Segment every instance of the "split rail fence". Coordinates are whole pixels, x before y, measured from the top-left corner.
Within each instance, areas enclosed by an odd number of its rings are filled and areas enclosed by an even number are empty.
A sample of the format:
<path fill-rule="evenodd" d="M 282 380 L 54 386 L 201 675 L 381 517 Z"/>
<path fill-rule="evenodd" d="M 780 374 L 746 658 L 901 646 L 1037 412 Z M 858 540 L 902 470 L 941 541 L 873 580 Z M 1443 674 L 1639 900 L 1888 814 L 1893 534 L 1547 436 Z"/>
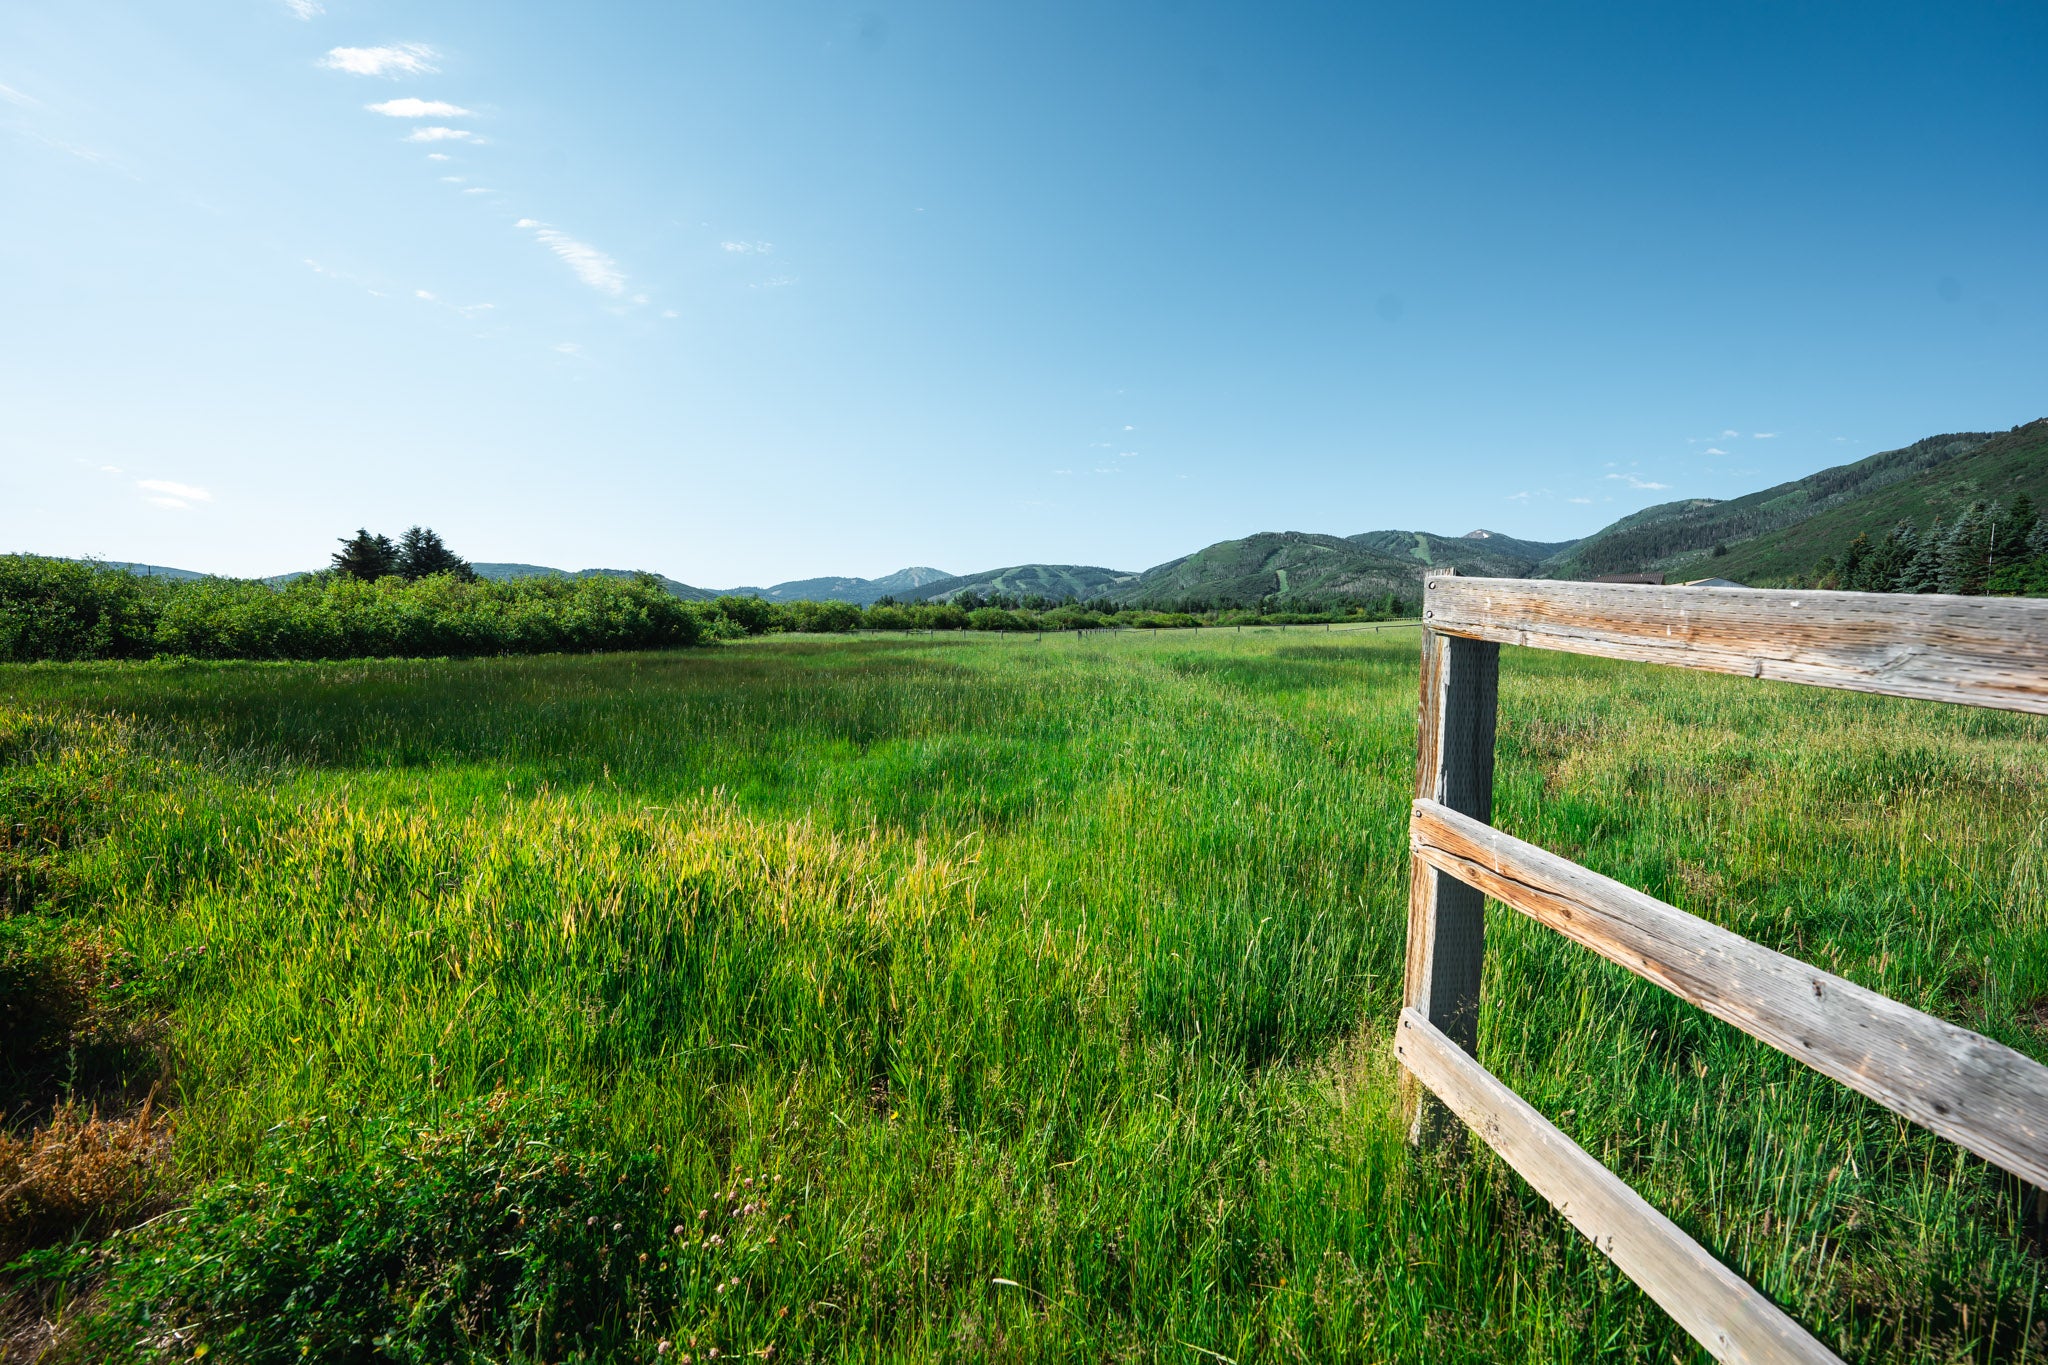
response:
<path fill-rule="evenodd" d="M 1772 950 L 1490 826 L 1499 648 L 1506 644 L 2048 715 L 2048 601 L 1481 579 L 1445 574 L 1427 580 L 1423 618 L 1421 704 L 1404 998 L 1395 1041 L 1406 1079 L 1412 1140 L 1426 1144 L 1455 1139 L 1454 1113 L 1719 1360 L 1838 1362 L 1833 1353 L 1538 1113 L 1475 1060 L 1486 902 L 1489 897 L 1558 932 L 2028 1182 L 2048 1188 L 2048 1068 L 2004 1046 Z"/>

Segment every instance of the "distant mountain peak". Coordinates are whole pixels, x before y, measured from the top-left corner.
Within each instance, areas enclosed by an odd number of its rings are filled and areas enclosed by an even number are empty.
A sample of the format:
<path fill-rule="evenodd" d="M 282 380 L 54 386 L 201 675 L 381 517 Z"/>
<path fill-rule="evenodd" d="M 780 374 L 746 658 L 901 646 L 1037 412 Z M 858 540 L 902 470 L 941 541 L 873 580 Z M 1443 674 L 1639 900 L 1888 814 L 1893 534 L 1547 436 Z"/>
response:
<path fill-rule="evenodd" d="M 1482 540 L 1495 538 L 1501 534 L 1484 529 L 1476 529 L 1463 534 L 1462 539 L 1477 539 Z"/>

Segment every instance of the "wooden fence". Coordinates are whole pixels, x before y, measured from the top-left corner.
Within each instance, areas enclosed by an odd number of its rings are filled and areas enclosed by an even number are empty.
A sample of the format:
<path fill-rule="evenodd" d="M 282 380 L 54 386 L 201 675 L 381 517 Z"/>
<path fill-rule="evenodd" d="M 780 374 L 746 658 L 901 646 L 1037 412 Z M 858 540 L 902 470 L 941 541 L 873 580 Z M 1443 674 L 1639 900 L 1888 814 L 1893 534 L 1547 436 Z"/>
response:
<path fill-rule="evenodd" d="M 1536 920 L 2032 1184 L 2048 1188 L 2048 1069 L 2010 1049 L 1760 945 L 1490 826 L 1499 646 L 1509 644 L 2048 715 L 2048 601 L 1460 578 L 1432 573 L 1424 594 L 1421 702 L 1404 1001 L 1396 1037 L 1415 1142 L 1453 1139 L 1460 1118 L 1719 1360 L 1837 1362 L 1835 1355 L 1485 1070 L 1474 1058 L 1488 897 Z"/>

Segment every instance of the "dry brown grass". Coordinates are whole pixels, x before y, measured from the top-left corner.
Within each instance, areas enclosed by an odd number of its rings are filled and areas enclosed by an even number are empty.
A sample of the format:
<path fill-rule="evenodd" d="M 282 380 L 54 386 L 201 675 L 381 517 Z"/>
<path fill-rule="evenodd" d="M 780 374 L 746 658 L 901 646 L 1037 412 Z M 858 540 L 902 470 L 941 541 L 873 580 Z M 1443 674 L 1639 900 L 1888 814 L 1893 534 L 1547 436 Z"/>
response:
<path fill-rule="evenodd" d="M 149 1101 L 127 1117 L 106 1117 L 69 1101 L 56 1107 L 47 1123 L 24 1134 L 0 1133 L 0 1262 L 28 1248 L 73 1236 L 97 1234 L 147 1214 L 162 1190 L 160 1171 L 171 1144 L 171 1124 Z"/>

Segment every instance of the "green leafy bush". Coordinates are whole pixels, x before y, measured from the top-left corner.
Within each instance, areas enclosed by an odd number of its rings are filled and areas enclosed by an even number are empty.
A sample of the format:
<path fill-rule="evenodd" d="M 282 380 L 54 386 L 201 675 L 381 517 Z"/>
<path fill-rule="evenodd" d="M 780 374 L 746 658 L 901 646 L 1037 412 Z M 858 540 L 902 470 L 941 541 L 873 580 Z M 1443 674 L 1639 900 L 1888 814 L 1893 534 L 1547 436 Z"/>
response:
<path fill-rule="evenodd" d="M 0 661 L 139 658 L 165 655 L 209 659 L 307 660 L 391 656 L 466 656 L 670 648 L 697 644 L 719 632 L 702 608 L 671 596 L 653 576 L 469 580 L 449 572 L 409 581 L 395 576 L 369 581 L 328 574 L 308 575 L 281 587 L 250 579 L 144 580 L 114 569 L 18 555 L 0 557 Z"/>
<path fill-rule="evenodd" d="M 110 1269 L 105 1312 L 93 1328 L 109 1357 L 152 1361 L 210 1356 L 261 1365 L 319 1361 L 473 1362 L 617 1358 L 633 1354 L 632 1308 L 652 1308 L 658 1280 L 640 1254 L 657 1243 L 660 1188 L 652 1155 L 617 1156 L 603 1150 L 585 1113 L 543 1096 L 502 1092 L 435 1112 L 399 1112 L 352 1139 L 320 1120 L 274 1134 L 252 1184 L 222 1186 L 202 1195 L 182 1219 L 130 1238 Z"/>

